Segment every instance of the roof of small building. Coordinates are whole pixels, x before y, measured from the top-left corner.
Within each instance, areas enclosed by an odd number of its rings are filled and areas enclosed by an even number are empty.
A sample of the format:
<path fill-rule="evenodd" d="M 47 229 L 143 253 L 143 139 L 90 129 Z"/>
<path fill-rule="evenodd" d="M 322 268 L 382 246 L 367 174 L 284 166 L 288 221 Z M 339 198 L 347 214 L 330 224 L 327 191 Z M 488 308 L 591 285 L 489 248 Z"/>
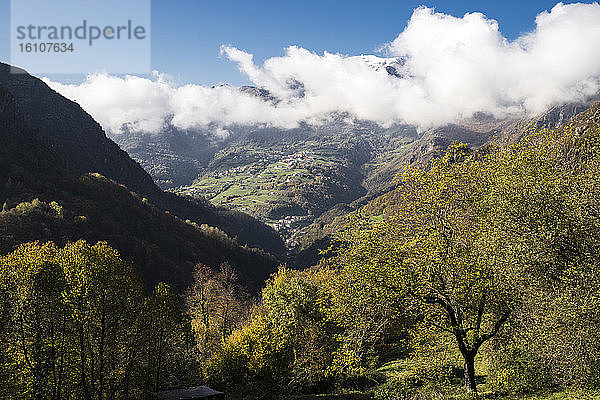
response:
<path fill-rule="evenodd" d="M 225 393 L 217 391 L 205 386 L 198 386 L 185 389 L 170 390 L 154 393 L 154 396 L 162 400 L 192 400 L 205 398 L 215 396 L 219 396 Z"/>

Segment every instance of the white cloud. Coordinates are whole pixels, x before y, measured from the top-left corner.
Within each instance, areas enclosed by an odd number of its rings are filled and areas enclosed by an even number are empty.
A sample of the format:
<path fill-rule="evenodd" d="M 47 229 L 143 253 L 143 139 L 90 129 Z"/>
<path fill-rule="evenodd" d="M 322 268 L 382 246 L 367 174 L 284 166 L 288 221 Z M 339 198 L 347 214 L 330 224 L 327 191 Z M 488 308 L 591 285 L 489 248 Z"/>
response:
<path fill-rule="evenodd" d="M 537 15 L 535 30 L 511 42 L 503 37 L 496 22 L 479 13 L 467 14 L 460 18 L 438 13 L 429 8 L 422 7 L 415 10 L 405 30 L 384 48 L 390 56 L 404 58 L 403 79 L 389 75 L 384 68 L 372 69 L 373 58 L 348 56 L 326 52 L 322 55 L 294 46 L 287 48 L 284 56 L 267 59 L 262 66 L 256 65 L 251 54 L 231 46 L 223 46 L 221 50 L 257 86 L 267 90 L 280 101 L 266 101 L 231 86 L 208 87 L 197 85 L 176 86 L 163 75 L 156 73 L 152 79 L 131 76 L 117 77 L 99 73 L 91 75 L 81 85 L 65 85 L 44 79 L 53 89 L 78 102 L 108 130 L 117 132 L 125 122 L 135 129 L 154 132 L 159 131 L 168 116 L 174 125 L 183 128 L 217 126 L 218 135 L 225 135 L 227 126 L 238 124 L 261 124 L 290 128 L 302 121 L 316 123 L 334 112 L 347 112 L 359 118 L 386 124 L 397 122 L 408 123 L 424 128 L 444 124 L 482 111 L 499 117 L 525 113 L 537 113 L 556 103 L 581 100 L 598 92 L 600 88 L 600 4 L 558 4 L 550 11 Z"/>

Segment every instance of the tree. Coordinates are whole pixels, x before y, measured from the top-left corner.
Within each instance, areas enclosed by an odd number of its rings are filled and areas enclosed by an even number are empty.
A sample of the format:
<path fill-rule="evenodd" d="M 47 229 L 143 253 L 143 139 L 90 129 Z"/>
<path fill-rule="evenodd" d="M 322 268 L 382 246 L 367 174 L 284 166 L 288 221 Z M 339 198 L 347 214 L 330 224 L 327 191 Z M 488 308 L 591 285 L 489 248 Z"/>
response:
<path fill-rule="evenodd" d="M 382 257 L 390 251 L 389 243 L 370 236 L 375 232 L 368 228 L 370 223 L 368 219 L 362 220 L 356 217 L 352 219 L 353 235 L 345 238 L 352 241 L 352 251 L 344 252 L 343 259 L 337 259 L 330 268 L 324 269 L 329 272 L 329 278 L 323 282 L 329 291 L 330 304 L 326 313 L 339 329 L 335 337 L 338 345 L 334 353 L 333 367 L 340 375 L 359 376 L 376 366 L 377 358 L 375 347 L 390 339 L 390 335 L 402 334 L 402 325 L 410 318 L 407 314 L 404 299 L 397 291 L 393 291 L 380 283 L 386 281 L 388 271 L 381 265 L 377 267 L 372 264 L 374 254 Z M 340 266 L 343 262 L 343 267 L 335 268 Z"/>
<path fill-rule="evenodd" d="M 262 293 L 262 301 L 254 307 L 250 317 L 243 326 L 228 336 L 210 359 L 207 373 L 210 381 L 220 385 L 232 386 L 254 382 L 260 382 L 272 391 L 303 392 L 326 385 L 331 376 L 330 364 L 335 343 L 332 339 L 335 331 L 327 315 L 329 297 L 324 281 L 327 275 L 323 275 L 316 271 L 296 271 L 281 268 L 267 283 Z"/>
<path fill-rule="evenodd" d="M 453 337 L 465 363 L 465 383 L 468 391 L 476 390 L 474 359 L 482 345 L 497 335 L 526 298 L 529 308 L 545 308 L 543 296 L 549 294 L 566 306 L 574 300 L 558 294 L 557 288 L 564 287 L 565 293 L 595 293 L 596 289 L 592 283 L 599 250 L 600 208 L 598 204 L 598 174 L 600 162 L 598 110 L 591 112 L 593 121 L 551 130 L 532 129 L 517 144 L 489 147 L 473 152 L 461 144 L 454 144 L 443 157 L 433 162 L 429 169 L 410 168 L 399 176 L 397 188 L 381 222 L 362 220 L 341 236 L 342 249 L 334 264 L 358 281 L 362 279 L 372 287 L 380 286 L 385 296 L 391 293 L 411 301 L 409 308 L 426 323 Z M 572 280 L 570 272 L 578 270 L 579 284 L 576 288 L 564 286 L 565 280 Z M 596 304 L 592 296 L 584 303 Z M 595 326 L 591 320 L 587 325 Z"/>
<path fill-rule="evenodd" d="M 145 353 L 141 361 L 145 363 L 145 380 L 148 391 L 155 392 L 174 387 L 180 387 L 184 386 L 198 377 L 198 366 L 194 364 L 198 356 L 193 349 L 194 345 L 189 316 L 185 312 L 182 302 L 167 284 L 161 283 L 155 287 L 153 293 L 146 299 L 145 314 L 145 336 L 144 345 Z"/>
<path fill-rule="evenodd" d="M 139 349 L 142 327 L 140 317 L 144 295 L 143 288 L 131 265 L 122 261 L 118 253 L 103 242 L 92 245 L 81 241 L 65 245 L 60 254 L 67 285 L 64 297 L 72 315 L 73 334 L 70 346 L 74 351 L 77 362 L 71 372 L 76 374 L 81 397 L 92 399 L 112 398 L 128 384 L 131 365 Z"/>
<path fill-rule="evenodd" d="M 410 169 L 400 176 L 394 203 L 385 220 L 347 231 L 339 238 L 343 243 L 342 250 L 334 261 L 344 273 L 369 280 L 384 289 L 385 297 L 392 295 L 410 302 L 405 306 L 426 323 L 452 336 L 464 360 L 466 390 L 476 391 L 474 360 L 482 344 L 496 336 L 520 302 L 524 263 L 515 256 L 512 242 L 504 240 L 506 232 L 495 218 L 493 197 L 489 195 L 491 186 L 488 166 L 474 156 L 463 145 L 456 145 L 429 169 Z"/>
<path fill-rule="evenodd" d="M 296 271 L 281 267 L 278 272 L 271 277 L 262 292 L 262 305 L 265 309 L 274 330 L 274 334 L 287 349 L 287 366 L 290 371 L 285 383 L 290 391 L 304 391 L 308 389 L 326 385 L 333 375 L 331 369 L 332 357 L 336 344 L 333 338 L 338 331 L 337 326 L 330 320 L 328 312 L 331 300 L 325 282 L 332 277 L 326 270 L 316 270 Z"/>
<path fill-rule="evenodd" d="M 104 242 L 91 245 L 82 240 L 59 248 L 52 243 L 30 243 L 19 246 L 14 252 L 0 258 L 0 300 L 2 304 L 0 335 L 3 345 L 0 349 L 1 371 L 0 392 L 4 397 L 34 399 L 110 399 L 139 398 L 158 388 L 198 379 L 191 364 L 196 360 L 188 353 L 191 336 L 188 319 L 183 311 L 179 300 L 166 285 L 159 285 L 153 295 L 147 296 L 132 265 L 123 261 L 118 253 Z M 150 371 L 150 380 L 140 371 Z"/>
<path fill-rule="evenodd" d="M 68 310 L 60 297 L 66 285 L 59 260 L 59 249 L 52 243 L 40 244 L 36 242 L 22 245 L 12 253 L 0 259 L 1 284 L 4 294 L 3 311 L 4 317 L 2 333 L 6 374 L 5 390 L 27 397 L 37 399 L 45 398 L 60 399 L 65 395 L 68 384 L 68 373 L 67 369 L 68 345 L 67 340 L 69 331 L 67 326 Z"/>
<path fill-rule="evenodd" d="M 535 366 L 535 362 L 544 365 L 545 374 L 540 374 L 536 368 L 534 378 L 545 375 L 545 384 L 555 386 L 598 386 L 600 347 L 597 333 L 600 326 L 600 276 L 597 265 L 600 252 L 600 196 L 598 178 L 600 171 L 600 116 L 596 108 L 589 111 L 572 124 L 556 130 L 536 132 L 528 136 L 516 153 L 503 155 L 503 165 L 510 174 L 503 174 L 503 180 L 511 181 L 514 189 L 512 204 L 507 201 L 497 211 L 510 216 L 514 230 L 520 233 L 521 247 L 530 253 L 528 286 L 525 301 L 511 325 L 510 336 L 494 347 L 495 352 L 518 352 L 526 354 L 527 361 Z M 496 355 L 499 364 L 495 373 L 497 381 L 511 390 L 519 390 L 519 384 L 502 381 L 502 377 L 526 368 Z M 518 199 L 530 199 L 519 204 Z"/>
<path fill-rule="evenodd" d="M 217 271 L 202 264 L 196 266 L 193 273 L 194 282 L 188 290 L 186 298 L 186 305 L 192 321 L 192 328 L 195 334 L 199 349 L 205 358 L 209 358 L 215 350 L 234 330 L 239 329 L 249 316 L 251 303 L 249 294 L 239 281 L 237 274 L 228 263 L 223 263 Z"/>

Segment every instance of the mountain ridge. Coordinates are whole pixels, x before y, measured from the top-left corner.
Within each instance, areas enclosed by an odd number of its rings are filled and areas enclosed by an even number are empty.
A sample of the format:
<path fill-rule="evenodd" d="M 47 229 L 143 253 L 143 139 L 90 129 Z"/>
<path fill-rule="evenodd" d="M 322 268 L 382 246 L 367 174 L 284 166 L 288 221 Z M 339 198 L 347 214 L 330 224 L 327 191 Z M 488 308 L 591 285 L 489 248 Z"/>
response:
<path fill-rule="evenodd" d="M 199 262 L 217 269 L 221 263 L 226 262 L 236 269 L 242 281 L 255 293 L 280 263 L 276 258 L 260 249 L 243 246 L 220 229 L 205 224 L 182 219 L 170 212 L 160 208 L 122 184 L 95 172 L 82 173 L 72 169 L 47 136 L 40 135 L 39 129 L 33 129 L 26 118 L 20 114 L 18 102 L 13 94 L 0 83 L 0 206 L 0 252 L 7 253 L 20 244 L 31 241 L 53 241 L 60 245 L 83 238 L 90 242 L 107 241 L 135 266 L 148 288 L 161 281 L 172 284 L 181 292 L 191 283 L 193 267 Z"/>
<path fill-rule="evenodd" d="M 48 144 L 63 161 L 66 168 L 78 173 L 96 172 L 127 186 L 131 190 L 151 200 L 157 207 L 168 210 L 182 218 L 219 227 L 233 237 L 254 247 L 263 246 L 269 251 L 277 255 L 283 254 L 283 244 L 277 233 L 254 218 L 239 212 L 216 207 L 201 199 L 186 198 L 165 192 L 155 185 L 151 176 L 123 150 L 107 136 L 101 126 L 76 103 L 61 96 L 40 80 L 23 71 L 2 63 L 0 63 L 0 85 L 4 86 L 14 97 L 16 108 L 43 141 Z"/>
<path fill-rule="evenodd" d="M 196 172 L 197 176 L 186 184 L 170 186 L 169 190 L 209 199 L 215 204 L 220 204 L 250 213 L 273 226 L 287 241 L 288 250 L 293 254 L 305 241 L 302 235 L 321 237 L 307 232 L 314 221 L 320 225 L 332 215 L 337 216 L 344 206 L 356 207 L 392 189 L 394 175 L 408 164 L 426 165 L 431 159 L 440 155 L 452 142 L 459 141 L 477 148 L 504 135 L 516 140 L 523 127 L 535 121 L 546 126 L 557 126 L 591 105 L 592 101 L 556 106 L 533 118 L 513 118 L 501 119 L 481 113 L 457 122 L 418 133 L 414 127 L 396 124 L 388 128 L 366 121 L 347 120 L 349 116 L 341 116 L 321 125 L 300 124 L 299 128 L 289 129 L 255 126 L 237 126 L 230 129 L 228 137 L 211 139 L 208 131 L 171 129 L 164 136 L 160 133 L 142 137 L 131 131 L 127 139 L 120 135 L 110 135 L 118 141 L 140 162 L 152 171 L 159 170 L 161 178 L 173 182 L 186 182 L 180 171 L 186 171 L 187 180 Z M 329 149 L 332 143 L 341 150 L 346 142 L 352 143 L 354 154 L 351 158 Z M 311 184 L 323 176 L 334 185 Z M 188 143 L 184 152 L 178 151 L 177 141 Z M 200 147 L 203 152 L 194 157 L 194 146 Z M 269 95 L 255 88 L 258 97 Z M 351 176 L 343 171 L 353 171 L 361 176 Z M 265 174 L 270 180 L 255 178 Z M 312 185 L 307 190 L 301 189 L 301 185 Z M 317 196 L 303 194 L 319 191 Z M 277 185 L 273 186 L 272 179 L 277 180 Z"/>

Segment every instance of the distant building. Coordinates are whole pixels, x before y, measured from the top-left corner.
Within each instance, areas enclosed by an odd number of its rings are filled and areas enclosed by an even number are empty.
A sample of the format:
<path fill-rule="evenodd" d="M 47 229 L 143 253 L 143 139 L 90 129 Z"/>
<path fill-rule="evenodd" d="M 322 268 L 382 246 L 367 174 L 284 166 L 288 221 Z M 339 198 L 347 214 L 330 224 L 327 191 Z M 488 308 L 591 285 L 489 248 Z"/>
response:
<path fill-rule="evenodd" d="M 185 389 L 170 390 L 153 393 L 154 398 L 162 400 L 198 400 L 202 399 L 207 400 L 221 400 L 225 398 L 224 393 L 212 389 L 205 386 L 198 386 Z"/>

